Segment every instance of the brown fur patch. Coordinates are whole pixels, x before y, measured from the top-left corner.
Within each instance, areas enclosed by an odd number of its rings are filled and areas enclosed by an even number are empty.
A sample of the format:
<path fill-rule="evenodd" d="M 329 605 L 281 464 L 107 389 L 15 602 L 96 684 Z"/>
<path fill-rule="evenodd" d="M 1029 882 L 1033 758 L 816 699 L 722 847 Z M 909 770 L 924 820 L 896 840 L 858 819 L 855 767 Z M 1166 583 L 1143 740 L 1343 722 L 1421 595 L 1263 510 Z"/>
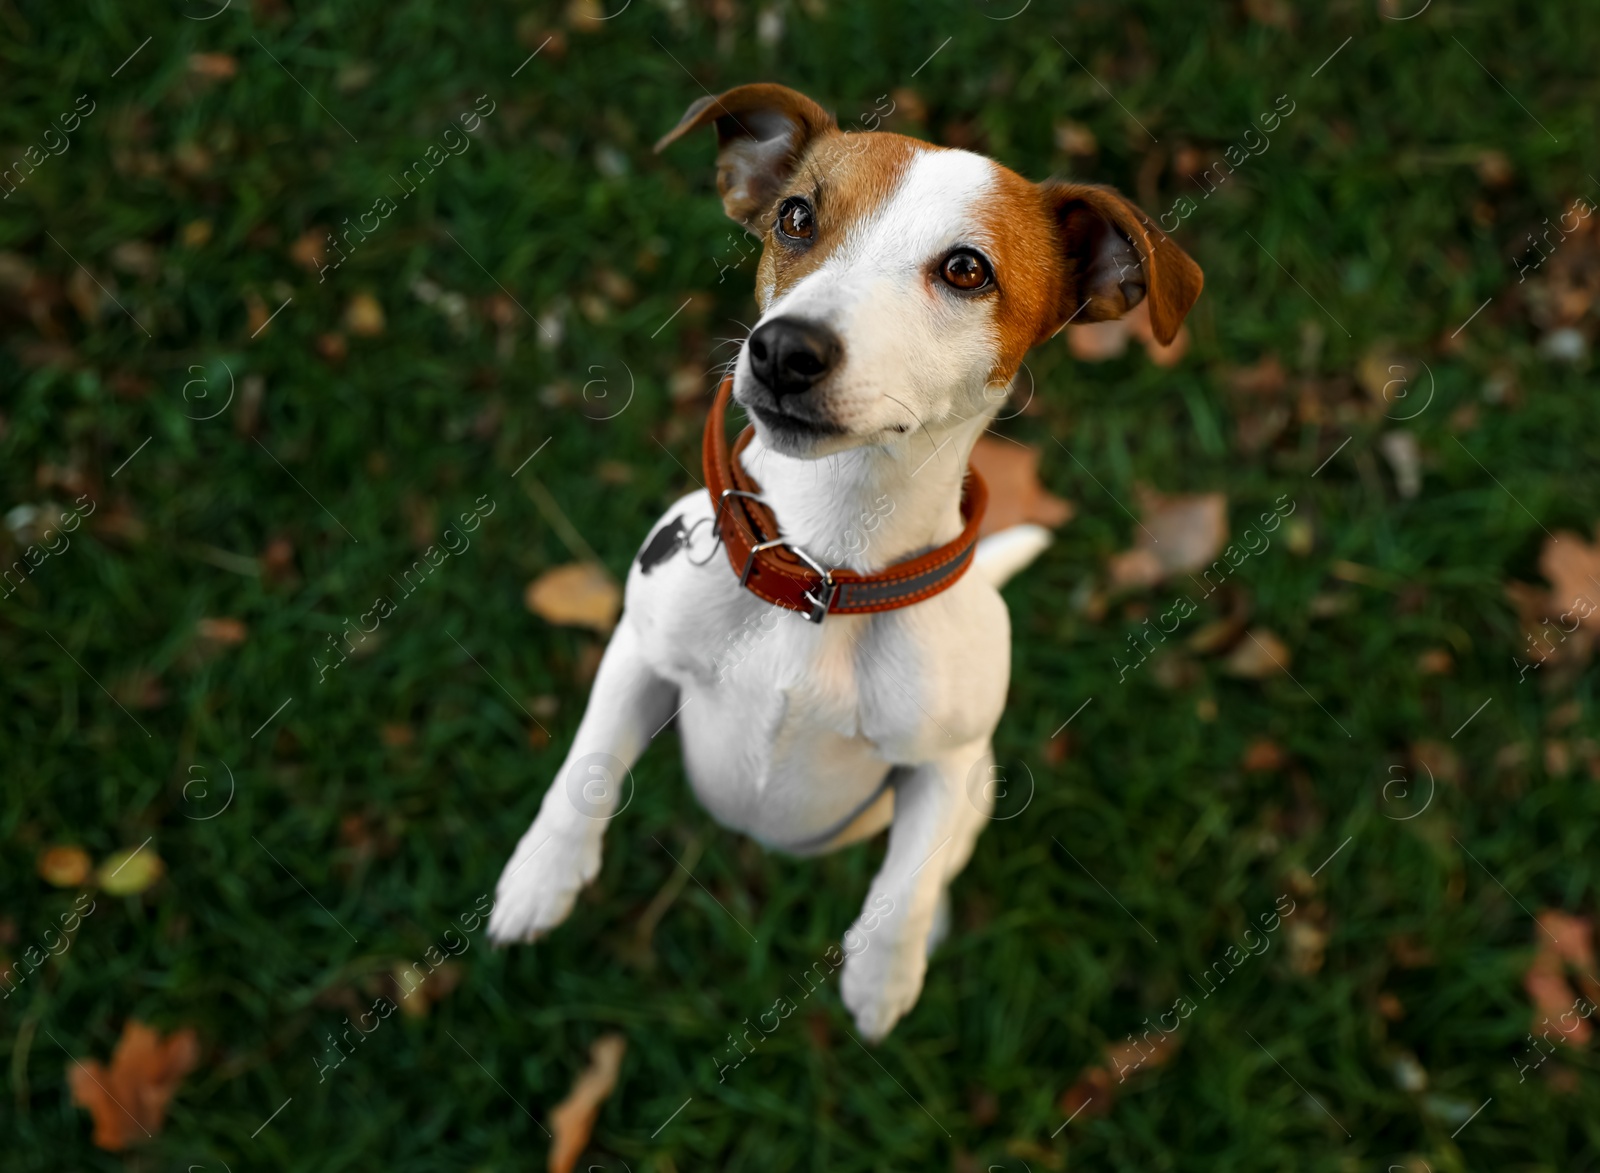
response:
<path fill-rule="evenodd" d="M 763 254 L 757 271 L 757 294 L 762 310 L 819 267 L 846 237 L 851 226 L 863 220 L 892 196 L 919 153 L 942 149 L 908 137 L 885 132 L 831 133 L 816 138 L 794 168 L 793 174 L 764 216 Z M 817 231 L 812 245 L 802 250 L 793 249 L 775 238 L 776 211 L 785 198 L 800 195 L 812 201 Z"/>
<path fill-rule="evenodd" d="M 997 163 L 993 175 L 995 187 L 981 214 L 982 234 L 999 289 L 995 312 L 996 358 L 988 380 L 992 383 L 1010 382 L 1030 348 L 1047 338 L 1058 324 L 1057 309 L 1061 301 L 1064 277 L 1061 251 L 1048 206 L 1036 185 Z"/>

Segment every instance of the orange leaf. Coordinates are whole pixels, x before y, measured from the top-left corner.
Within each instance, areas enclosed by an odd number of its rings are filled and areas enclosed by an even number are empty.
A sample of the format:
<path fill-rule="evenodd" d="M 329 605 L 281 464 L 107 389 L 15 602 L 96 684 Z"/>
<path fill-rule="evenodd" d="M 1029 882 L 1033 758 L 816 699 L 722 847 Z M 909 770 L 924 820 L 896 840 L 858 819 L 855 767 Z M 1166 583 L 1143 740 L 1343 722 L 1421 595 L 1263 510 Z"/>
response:
<path fill-rule="evenodd" d="M 554 624 L 589 627 L 603 634 L 611 630 L 621 609 L 622 592 L 602 566 L 589 563 L 577 563 L 554 568 L 530 583 L 525 592 L 525 604 L 529 610 Z"/>
<path fill-rule="evenodd" d="M 1242 768 L 1248 771 L 1272 771 L 1282 768 L 1287 762 L 1287 756 L 1281 747 L 1269 738 L 1257 738 L 1248 746 L 1241 762 Z"/>
<path fill-rule="evenodd" d="M 199 76 L 215 80 L 228 80 L 237 74 L 237 60 L 232 56 L 221 53 L 192 53 L 189 58 L 190 71 Z"/>
<path fill-rule="evenodd" d="M 130 1018 L 114 1050 L 109 1069 L 96 1060 L 74 1061 L 67 1073 L 73 1101 L 90 1112 L 94 1123 L 94 1145 L 110 1151 L 119 1151 L 134 1142 L 151 1137 L 161 1130 L 169 1103 L 180 1082 L 199 1062 L 199 1044 L 193 1028 L 184 1028 L 163 1039 L 155 1030 Z"/>
<path fill-rule="evenodd" d="M 1084 1069 L 1072 1086 L 1064 1092 L 1058 1104 L 1059 1110 L 1072 1120 L 1082 1116 L 1104 1116 L 1109 1112 L 1116 1095 L 1114 1078 L 1108 1069 L 1098 1066 L 1091 1066 Z"/>
<path fill-rule="evenodd" d="M 1037 477 L 1039 454 L 1036 448 L 980 436 L 969 458 L 969 465 L 983 477 L 989 492 L 989 505 L 979 531 L 984 536 L 1028 521 L 1051 528 L 1063 524 L 1073 516 L 1073 504 L 1044 490 Z"/>
<path fill-rule="evenodd" d="M 548 1165 L 549 1173 L 571 1173 L 588 1142 L 601 1105 L 614 1089 L 626 1047 L 626 1040 L 622 1035 L 613 1033 L 599 1037 L 590 1048 L 590 1065 L 580 1074 L 568 1096 L 552 1110 L 550 1118 L 552 1137 Z"/>
<path fill-rule="evenodd" d="M 248 634 L 248 627 L 242 621 L 235 618 L 226 617 L 222 618 L 201 618 L 197 625 L 197 632 L 201 640 L 220 645 L 235 646 L 244 642 Z"/>
<path fill-rule="evenodd" d="M 88 877 L 92 866 L 89 855 L 80 847 L 74 845 L 50 847 L 40 855 L 37 865 L 38 873 L 48 883 L 57 888 L 74 888 L 82 885 Z"/>

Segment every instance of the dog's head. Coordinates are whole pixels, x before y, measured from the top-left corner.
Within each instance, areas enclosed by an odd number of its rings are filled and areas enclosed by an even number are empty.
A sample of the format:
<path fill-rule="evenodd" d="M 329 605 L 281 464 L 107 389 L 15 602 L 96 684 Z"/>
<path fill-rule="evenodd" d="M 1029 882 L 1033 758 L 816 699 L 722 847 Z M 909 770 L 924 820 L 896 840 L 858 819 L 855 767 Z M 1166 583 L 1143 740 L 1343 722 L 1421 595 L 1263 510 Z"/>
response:
<path fill-rule="evenodd" d="M 1151 329 L 1160 342 L 1170 342 L 1202 289 L 1202 271 L 1140 211 L 1111 188 L 1055 182 L 1034 184 L 988 158 L 885 132 L 842 133 L 829 113 L 804 95 L 776 84 L 752 84 L 698 100 L 656 147 L 658 151 L 701 126 L 713 125 L 718 139 L 717 181 L 727 215 L 764 240 L 756 286 L 761 315 L 736 361 L 734 391 L 771 447 L 801 457 L 872 443 L 954 418 L 969 418 L 998 403 L 1028 350 L 1068 324 L 1117 318 L 1148 298 Z"/>

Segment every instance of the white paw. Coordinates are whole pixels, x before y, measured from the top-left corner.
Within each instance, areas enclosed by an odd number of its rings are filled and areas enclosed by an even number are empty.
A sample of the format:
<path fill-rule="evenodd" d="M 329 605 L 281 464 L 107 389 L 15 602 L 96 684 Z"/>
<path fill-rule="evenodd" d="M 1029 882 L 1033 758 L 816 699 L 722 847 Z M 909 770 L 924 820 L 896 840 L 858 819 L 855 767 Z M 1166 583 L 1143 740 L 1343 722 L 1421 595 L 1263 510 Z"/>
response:
<path fill-rule="evenodd" d="M 487 930 L 490 940 L 497 944 L 529 942 L 560 924 L 570 914 L 579 891 L 598 874 L 601 860 L 600 837 L 586 828 L 548 832 L 537 820 L 518 846 L 497 883 L 495 903 Z"/>
<path fill-rule="evenodd" d="M 921 991 L 926 967 L 926 951 L 921 941 L 913 949 L 891 948 L 886 940 L 871 940 L 867 948 L 846 959 L 840 981 L 841 998 L 854 1017 L 858 1030 L 867 1042 L 880 1042 L 893 1027 L 915 1004 Z"/>

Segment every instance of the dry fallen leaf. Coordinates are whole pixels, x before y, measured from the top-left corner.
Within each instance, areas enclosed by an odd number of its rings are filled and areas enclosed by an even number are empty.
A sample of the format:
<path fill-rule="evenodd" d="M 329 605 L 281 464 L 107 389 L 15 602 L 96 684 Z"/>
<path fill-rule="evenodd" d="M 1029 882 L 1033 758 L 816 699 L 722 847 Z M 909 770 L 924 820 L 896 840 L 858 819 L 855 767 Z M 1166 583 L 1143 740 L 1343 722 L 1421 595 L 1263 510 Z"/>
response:
<path fill-rule="evenodd" d="M 1590 627 L 1600 631 L 1600 590 L 1595 580 L 1600 579 L 1600 541 L 1592 545 L 1571 531 L 1563 531 L 1548 539 L 1540 553 L 1539 570 L 1553 586 L 1549 600 L 1550 618 L 1568 613 Z"/>
<path fill-rule="evenodd" d="M 1153 586 L 1171 575 L 1195 572 L 1212 564 L 1227 542 L 1228 530 L 1226 499 L 1224 494 L 1168 495 L 1142 487 L 1138 491 L 1143 520 L 1135 535 L 1135 549 L 1113 556 L 1108 567 L 1113 587 Z"/>
<path fill-rule="evenodd" d="M 88 877 L 92 867 L 89 855 L 80 847 L 73 845 L 51 847 L 40 855 L 37 865 L 38 873 L 47 883 L 59 888 L 72 888 L 81 886 Z"/>
<path fill-rule="evenodd" d="M 1178 1040 L 1176 1034 L 1162 1034 L 1150 1041 L 1147 1035 L 1136 1042 L 1131 1038 L 1106 1046 L 1104 1064 L 1087 1066 L 1080 1073 L 1074 1084 L 1063 1093 L 1058 1104 L 1059 1109 L 1072 1120 L 1081 1116 L 1104 1116 L 1110 1111 L 1119 1089 L 1128 1077 L 1141 1070 L 1157 1068 L 1166 1064 L 1177 1050 Z"/>
<path fill-rule="evenodd" d="M 1249 679 L 1262 679 L 1287 670 L 1291 662 L 1290 650 L 1276 634 L 1265 628 L 1249 629 L 1223 663 L 1223 668 L 1229 675 Z"/>
<path fill-rule="evenodd" d="M 189 57 L 189 66 L 192 73 L 211 80 L 226 80 L 236 76 L 238 65 L 236 59 L 228 54 L 218 53 L 192 53 Z"/>
<path fill-rule="evenodd" d="M 164 874 L 164 864 L 153 848 L 147 845 L 141 848 L 127 849 L 114 853 L 102 862 L 97 872 L 97 882 L 109 894 L 115 896 L 135 895 L 143 892 L 153 885 Z"/>
<path fill-rule="evenodd" d="M 221 618 L 203 618 L 198 621 L 197 632 L 200 639 L 208 643 L 225 646 L 236 646 L 244 642 L 248 634 L 248 627 L 240 620 L 228 617 Z"/>
<path fill-rule="evenodd" d="M 1052 529 L 1070 520 L 1074 512 L 1072 503 L 1053 495 L 1040 484 L 1037 474 L 1039 454 L 1036 448 L 980 436 L 970 456 L 969 465 L 983 477 L 989 492 L 988 508 L 980 528 L 980 534 L 985 535 L 1029 521 Z"/>
<path fill-rule="evenodd" d="M 319 270 L 325 261 L 326 253 L 324 243 L 328 236 L 326 231 L 313 228 L 296 238 L 289 248 L 289 254 L 292 261 L 301 267 L 313 272 Z"/>
<path fill-rule="evenodd" d="M 1592 941 L 1593 926 L 1588 918 L 1574 916 L 1555 909 L 1545 909 L 1538 915 L 1535 939 L 1538 949 L 1524 976 L 1524 987 L 1534 1005 L 1534 1035 L 1543 1035 L 1553 1029 L 1562 1040 L 1582 1047 L 1592 1037 L 1593 1027 L 1587 1016 L 1573 1012 L 1578 999 L 1566 976 L 1565 967 L 1569 965 L 1578 971 L 1585 992 L 1591 1000 L 1600 999 L 1600 984 L 1594 976 L 1595 959 Z M 1571 1023 L 1561 1022 L 1564 1014 Z"/>
<path fill-rule="evenodd" d="M 601 1036 L 591 1045 L 589 1066 L 580 1074 L 568 1096 L 551 1111 L 550 1122 L 552 1136 L 548 1165 L 549 1173 L 571 1173 L 588 1142 L 601 1106 L 615 1086 L 626 1049 L 626 1040 L 621 1034 L 612 1033 Z"/>
<path fill-rule="evenodd" d="M 1288 761 L 1287 755 L 1277 743 L 1267 738 L 1256 738 L 1247 748 L 1241 762 L 1242 768 L 1247 771 L 1272 771 L 1282 768 Z"/>
<path fill-rule="evenodd" d="M 66 1070 L 73 1101 L 90 1112 L 94 1123 L 94 1145 L 115 1152 L 161 1131 L 168 1104 L 184 1076 L 194 1069 L 199 1059 L 199 1043 L 193 1028 L 184 1028 L 163 1039 L 155 1030 L 130 1018 L 114 1051 L 109 1069 L 96 1060 L 74 1061 Z"/>
<path fill-rule="evenodd" d="M 372 337 L 382 334 L 385 328 L 385 316 L 380 303 L 369 293 L 362 292 L 354 296 L 346 308 L 345 317 L 345 324 L 352 334 L 364 337 Z"/>
<path fill-rule="evenodd" d="M 541 575 L 527 586 L 524 599 L 527 609 L 554 624 L 587 627 L 605 634 L 614 626 L 622 604 L 622 591 L 602 566 L 592 563 L 576 563 L 557 567 Z"/>
<path fill-rule="evenodd" d="M 1454 661 L 1450 651 L 1442 648 L 1433 648 L 1420 653 L 1416 662 L 1417 671 L 1423 675 L 1448 675 L 1453 671 Z"/>

